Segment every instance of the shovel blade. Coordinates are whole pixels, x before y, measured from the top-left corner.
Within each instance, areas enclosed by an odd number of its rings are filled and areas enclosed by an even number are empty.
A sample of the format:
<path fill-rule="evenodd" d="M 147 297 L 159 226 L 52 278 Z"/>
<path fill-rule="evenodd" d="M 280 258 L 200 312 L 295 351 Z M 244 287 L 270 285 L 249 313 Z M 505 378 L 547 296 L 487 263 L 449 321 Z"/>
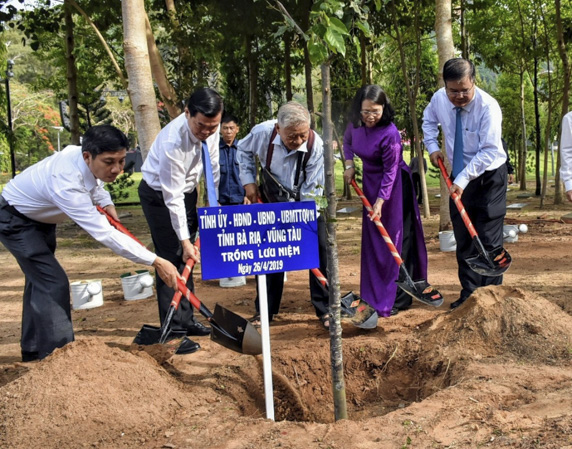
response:
<path fill-rule="evenodd" d="M 261 336 L 251 323 L 244 318 L 225 308 L 217 303 L 210 322 L 212 330 L 211 335 L 211 340 L 227 348 L 236 352 L 252 355 L 258 355 L 262 353 L 262 341 Z"/>
<path fill-rule="evenodd" d="M 367 329 L 373 329 L 377 327 L 378 315 L 376 311 L 359 296 L 351 291 L 341 298 L 342 314 L 342 318 L 358 328 Z"/>
<path fill-rule="evenodd" d="M 431 286 L 426 280 L 414 281 L 410 279 L 403 281 L 396 281 L 399 287 L 415 299 L 423 303 L 434 307 L 438 307 L 442 305 L 444 301 L 444 299 L 440 292 Z"/>
<path fill-rule="evenodd" d="M 136 336 L 133 341 L 134 344 L 144 345 L 148 345 L 159 344 L 162 331 L 160 327 L 148 325 L 144 324 Z M 177 330 L 169 329 L 167 335 L 166 342 L 174 339 L 184 338 L 186 335 L 186 330 Z"/>
<path fill-rule="evenodd" d="M 486 256 L 479 254 L 473 257 L 467 258 L 466 261 L 470 268 L 477 273 L 484 276 L 492 276 L 490 277 L 500 276 L 507 271 L 511 264 L 512 259 L 509 253 L 502 247 L 498 247 L 488 252 Z"/>

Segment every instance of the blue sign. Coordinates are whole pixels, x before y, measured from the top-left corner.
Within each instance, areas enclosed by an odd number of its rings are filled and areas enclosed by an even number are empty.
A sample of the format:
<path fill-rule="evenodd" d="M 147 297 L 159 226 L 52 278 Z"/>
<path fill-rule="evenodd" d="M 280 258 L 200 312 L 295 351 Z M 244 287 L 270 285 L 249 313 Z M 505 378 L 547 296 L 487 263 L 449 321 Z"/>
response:
<path fill-rule="evenodd" d="M 199 231 L 201 247 L 202 280 L 248 275 L 255 275 L 315 268 L 319 266 L 317 222 L 317 214 L 315 201 L 292 202 L 199 208 Z"/>

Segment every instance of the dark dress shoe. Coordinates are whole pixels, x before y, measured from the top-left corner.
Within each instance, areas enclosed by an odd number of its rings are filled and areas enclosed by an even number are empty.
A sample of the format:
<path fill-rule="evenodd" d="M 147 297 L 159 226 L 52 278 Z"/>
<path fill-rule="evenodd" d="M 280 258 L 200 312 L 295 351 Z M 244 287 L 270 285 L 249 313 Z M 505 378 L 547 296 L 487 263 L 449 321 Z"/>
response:
<path fill-rule="evenodd" d="M 396 307 L 392 307 L 391 311 L 390 312 L 390 316 L 394 316 L 398 314 L 400 310 Z"/>
<path fill-rule="evenodd" d="M 212 332 L 211 331 L 210 327 L 208 327 L 199 322 L 197 322 L 187 326 L 187 336 L 204 336 L 208 335 Z"/>
<path fill-rule="evenodd" d="M 181 341 L 181 343 L 175 352 L 175 354 L 181 355 L 194 353 L 195 352 L 200 349 L 200 345 L 186 337 Z"/>
<path fill-rule="evenodd" d="M 22 362 L 30 362 L 34 361 L 39 360 L 39 353 L 37 352 L 21 351 L 22 358 Z"/>
<path fill-rule="evenodd" d="M 460 298 L 452 303 L 451 302 L 451 306 L 450 304 L 451 309 L 454 309 L 458 307 L 464 303 L 468 298 L 466 297 L 462 297 Z"/>

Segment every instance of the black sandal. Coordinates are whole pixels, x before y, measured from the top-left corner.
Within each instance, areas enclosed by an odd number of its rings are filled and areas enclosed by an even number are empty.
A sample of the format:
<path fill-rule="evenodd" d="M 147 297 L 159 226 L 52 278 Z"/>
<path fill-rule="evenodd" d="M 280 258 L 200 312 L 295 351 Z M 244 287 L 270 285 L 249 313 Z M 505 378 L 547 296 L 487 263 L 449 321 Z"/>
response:
<path fill-rule="evenodd" d="M 252 325 L 253 327 L 257 328 L 257 329 L 261 327 L 260 315 L 261 314 L 257 313 L 255 315 L 248 319 L 248 320 Z"/>

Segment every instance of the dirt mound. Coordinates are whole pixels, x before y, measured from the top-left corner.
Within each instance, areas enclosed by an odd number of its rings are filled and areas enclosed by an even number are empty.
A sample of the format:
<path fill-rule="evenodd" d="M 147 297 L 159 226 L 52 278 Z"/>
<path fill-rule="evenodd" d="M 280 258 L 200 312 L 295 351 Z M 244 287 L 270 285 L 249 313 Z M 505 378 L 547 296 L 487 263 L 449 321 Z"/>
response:
<path fill-rule="evenodd" d="M 518 288 L 502 286 L 492 286 L 476 290 L 462 307 L 440 316 L 429 324 L 425 331 L 425 341 L 428 347 L 435 347 L 450 354 L 460 354 L 484 356 L 513 356 L 519 359 L 524 359 L 528 363 L 540 363 L 549 364 L 570 360 L 572 347 L 572 317 L 551 302 L 542 297 Z"/>
<path fill-rule="evenodd" d="M 48 441 L 51 448 L 79 447 L 78 442 L 89 442 L 95 446 L 123 435 L 131 439 L 143 434 L 142 441 L 170 419 L 176 412 L 189 407 L 189 400 L 181 392 L 180 386 L 151 357 L 144 353 L 138 356 L 117 348 L 112 348 L 94 338 L 74 342 L 55 352 L 20 378 L 0 389 L 0 446 L 14 448 L 45 447 Z"/>

